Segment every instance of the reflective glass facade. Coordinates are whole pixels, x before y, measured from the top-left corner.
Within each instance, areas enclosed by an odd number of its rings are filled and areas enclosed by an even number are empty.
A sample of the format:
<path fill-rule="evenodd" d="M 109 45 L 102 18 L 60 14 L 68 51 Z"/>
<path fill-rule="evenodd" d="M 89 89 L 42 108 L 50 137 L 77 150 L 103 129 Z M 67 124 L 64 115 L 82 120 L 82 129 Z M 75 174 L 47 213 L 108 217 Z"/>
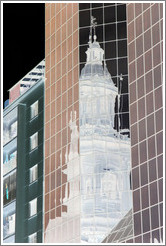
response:
<path fill-rule="evenodd" d="M 80 79 L 80 95 L 79 99 L 80 105 L 80 146 L 81 190 L 81 240 L 84 242 L 100 242 L 106 237 L 108 233 L 118 222 L 132 207 L 132 202 L 130 186 L 130 140 L 127 135 L 121 135 L 114 127 L 114 120 L 115 116 L 114 112 L 115 106 L 115 99 L 118 95 L 117 90 L 106 67 L 103 68 L 102 61 L 103 51 L 96 40 L 88 46 L 90 46 L 87 52 L 87 62 L 84 68 L 82 69 Z"/>
<path fill-rule="evenodd" d="M 163 242 L 163 93 L 163 57 L 163 3 L 129 3 L 127 7 L 128 52 L 129 56 L 129 80 L 130 102 L 130 115 L 131 137 L 132 179 L 133 201 L 134 237 L 128 242 L 143 243 L 159 243 Z"/>
<path fill-rule="evenodd" d="M 124 239 L 126 242 L 128 238 L 130 240 L 131 237 L 133 237 L 133 217 L 132 208 L 123 218 L 113 229 L 110 233 L 103 241 L 103 243 L 119 243 L 124 242 Z M 129 240 L 128 242 L 130 242 Z"/>
<path fill-rule="evenodd" d="M 130 186 L 130 145 L 129 122 L 128 92 L 127 49 L 126 16 L 126 4 L 86 4 L 46 3 L 45 16 L 46 53 L 45 116 L 45 193 L 44 242 L 48 243 L 61 242 L 101 242 L 115 225 L 119 222 L 132 207 L 132 200 Z M 97 22 L 96 28 L 97 42 L 92 43 L 95 47 L 90 47 L 86 57 L 86 52 L 88 47 L 92 13 Z M 94 53 L 97 65 L 88 57 Z"/>
<path fill-rule="evenodd" d="M 93 242 L 98 243 L 103 241 L 110 231 L 127 213 L 132 207 L 132 200 L 130 186 L 130 144 L 128 120 L 129 113 L 128 102 L 128 92 L 127 51 L 126 28 L 126 4 L 96 4 L 85 5 L 80 3 L 79 21 L 80 29 L 80 37 L 79 41 L 80 45 L 80 76 L 79 85 L 80 125 L 80 157 L 81 179 L 81 242 Z M 91 22 L 96 22 L 95 28 L 91 28 Z M 91 21 L 92 16 L 97 20 Z"/>
<path fill-rule="evenodd" d="M 78 44 L 78 38 L 79 34 L 78 29 L 78 4 L 54 3 L 50 4 L 46 2 L 45 17 L 45 40 L 46 72 L 45 95 L 45 194 L 44 243 L 65 242 L 80 242 L 80 197 L 79 154 L 79 104 L 78 100 L 79 90 L 78 91 L 79 72 L 78 59 L 79 61 Z"/>

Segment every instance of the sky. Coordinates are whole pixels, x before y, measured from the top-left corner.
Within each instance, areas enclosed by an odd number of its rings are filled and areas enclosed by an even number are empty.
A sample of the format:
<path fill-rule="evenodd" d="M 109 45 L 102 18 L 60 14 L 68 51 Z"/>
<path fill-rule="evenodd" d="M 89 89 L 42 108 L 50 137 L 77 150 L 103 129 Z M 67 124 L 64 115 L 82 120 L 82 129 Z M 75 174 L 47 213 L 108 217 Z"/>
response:
<path fill-rule="evenodd" d="M 45 8 L 44 3 L 4 3 L 3 6 L 3 101 L 8 100 L 9 96 L 8 90 L 15 84 L 32 69 L 45 57 L 45 39 L 44 41 L 45 33 Z"/>

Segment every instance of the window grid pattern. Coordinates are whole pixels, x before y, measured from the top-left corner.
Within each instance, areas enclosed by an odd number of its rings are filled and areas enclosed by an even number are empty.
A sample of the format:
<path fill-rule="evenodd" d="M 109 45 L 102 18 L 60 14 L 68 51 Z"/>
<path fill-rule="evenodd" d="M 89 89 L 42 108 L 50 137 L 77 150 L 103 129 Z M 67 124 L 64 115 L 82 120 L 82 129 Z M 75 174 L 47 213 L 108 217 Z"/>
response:
<path fill-rule="evenodd" d="M 46 93 L 45 102 L 45 152 L 45 216 L 44 220 L 45 226 L 45 233 L 44 237 L 45 242 L 62 242 L 62 237 L 64 242 L 80 242 L 80 233 L 78 229 L 80 226 L 79 215 L 74 221 L 69 218 L 65 219 L 63 224 L 63 238 L 62 236 L 62 224 L 57 224 L 53 222 L 56 215 L 56 222 L 61 221 L 61 214 L 65 208 L 60 203 L 55 204 L 54 200 L 60 196 L 64 196 L 63 188 L 65 188 L 67 183 L 71 188 L 76 181 L 76 187 L 79 187 L 79 178 L 72 179 L 71 185 L 60 174 L 64 165 L 64 171 L 67 167 L 65 158 L 66 148 L 70 154 L 72 133 L 70 126 L 72 125 L 78 129 L 79 122 L 78 117 L 78 85 L 79 71 L 78 60 L 79 62 L 78 42 L 79 35 L 78 28 L 78 4 L 66 4 L 62 3 L 52 4 L 47 3 L 46 8 L 46 80 L 45 89 Z M 118 75 L 121 71 L 124 79 L 123 88 L 120 93 L 128 102 L 128 92 L 127 51 L 122 49 L 127 42 L 126 35 L 126 21 L 119 19 L 117 25 L 113 19 L 108 25 L 98 25 L 97 29 L 102 27 L 104 31 L 110 27 L 114 29 L 115 38 L 107 38 L 106 42 L 102 41 L 101 45 L 105 45 L 108 50 L 111 43 L 113 47 L 116 45 L 116 56 L 119 51 L 119 55 L 117 60 L 110 56 L 106 57 L 108 66 L 112 68 L 111 74 L 115 84 L 119 81 Z M 95 11 L 109 11 L 105 8 L 112 6 L 118 11 L 120 7 L 124 8 L 123 4 L 104 4 L 104 9 L 102 4 L 92 4 Z M 76 191 L 76 199 L 68 202 L 68 209 L 79 202 L 79 196 Z M 128 108 L 121 112 L 121 117 L 125 117 L 124 123 L 129 121 Z M 120 37 L 116 25 L 120 28 L 124 28 L 124 32 L 125 36 Z M 56 188 L 58 184 L 54 181 L 60 176 L 61 182 L 60 187 Z M 84 49 L 86 45 L 82 44 L 79 49 Z M 74 12 L 70 16 L 70 8 Z M 70 177 L 70 171 L 68 170 L 68 177 Z M 72 175 L 76 178 L 77 173 Z M 88 37 L 89 35 L 89 26 L 88 29 Z M 66 56 L 66 49 L 67 51 L 67 59 Z M 84 64 L 82 62 L 80 66 Z"/>
<path fill-rule="evenodd" d="M 15 207 L 16 191 L 16 187 L 17 155 L 17 122 L 17 118 L 18 114 L 17 107 L 11 111 L 4 116 L 3 121 L 3 241 L 4 243 L 8 243 L 15 242 L 15 225 L 16 211 Z"/>
<path fill-rule="evenodd" d="M 44 230 L 44 243 L 59 242 L 71 242 L 75 243 L 80 242 L 79 222 L 79 196 L 78 192 L 79 188 L 79 164 L 74 169 L 74 165 L 78 164 L 78 153 L 72 154 L 73 141 L 78 143 L 78 139 L 73 140 L 72 130 L 72 126 L 78 132 L 79 121 L 78 117 L 79 113 L 78 94 L 79 96 L 78 88 L 79 70 L 78 61 L 79 57 L 78 36 L 78 3 L 52 3 L 45 6 L 46 19 L 45 24 L 46 30 L 45 34 L 46 64 L 45 104 L 45 207 Z"/>
<path fill-rule="evenodd" d="M 130 113 L 131 141 L 132 173 L 133 195 L 133 203 L 134 237 L 127 242 L 143 243 L 158 242 L 162 242 L 163 238 L 163 200 L 162 196 L 163 190 L 163 139 L 163 124 L 162 116 L 163 112 L 162 93 L 162 85 L 163 63 L 162 59 L 163 47 L 163 3 L 131 3 L 127 5 L 127 16 L 128 24 L 127 28 L 128 34 L 128 48 L 129 70 Z"/>
<path fill-rule="evenodd" d="M 124 128 L 129 128 L 129 116 L 128 93 L 128 72 L 127 43 L 126 5 L 126 4 L 119 3 L 115 4 L 86 4 L 86 8 L 84 5 L 84 3 L 80 5 L 79 19 L 80 25 L 79 35 L 80 53 L 80 72 L 85 64 L 86 60 L 86 56 L 85 52 L 88 47 L 90 24 L 90 17 L 91 15 L 95 17 L 97 22 L 96 30 L 97 36 L 97 40 L 102 48 L 104 49 L 105 54 L 104 58 L 106 62 L 108 70 L 110 73 L 114 83 L 118 88 L 118 92 L 121 96 L 120 102 L 116 101 L 115 112 L 115 127 L 118 131 Z M 118 125 L 119 117 L 122 123 L 121 127 Z M 121 82 L 119 77 L 122 73 L 123 81 Z"/>
<path fill-rule="evenodd" d="M 98 95 L 94 97 L 93 92 L 96 88 L 92 87 L 85 92 L 84 85 L 86 82 L 82 77 L 83 83 L 80 79 L 80 120 L 83 120 L 80 123 L 80 148 L 81 184 L 81 232 L 82 240 L 89 242 L 93 242 L 97 243 L 105 238 L 117 223 L 122 219 L 131 207 L 130 205 L 131 197 L 131 192 L 127 182 L 129 180 L 128 170 L 126 166 L 124 168 L 126 172 L 121 169 L 125 162 L 123 158 L 124 150 L 121 149 L 121 138 L 111 139 L 107 136 L 107 131 L 103 134 L 102 139 L 105 146 L 97 149 L 95 145 L 99 145 L 98 137 L 98 133 L 95 127 L 95 121 L 100 120 L 99 127 L 104 117 L 105 110 L 109 97 L 106 93 L 106 87 L 103 86 L 103 92 L 99 90 Z M 105 61 L 114 83 L 117 87 L 120 95 L 120 105 L 117 99 L 115 106 L 115 122 L 113 119 L 113 125 L 114 129 L 121 131 L 125 129 L 129 129 L 128 85 L 127 52 L 127 39 L 126 4 L 92 4 L 83 4 L 79 4 L 79 23 L 80 27 L 79 32 L 80 56 L 80 73 L 86 62 L 86 52 L 88 48 L 90 25 L 90 19 L 93 15 L 96 19 L 96 30 L 97 40 L 104 51 L 105 55 Z M 119 213 L 114 209 L 112 205 L 115 201 L 114 195 L 119 191 L 127 197 L 128 202 L 128 206 L 125 206 L 125 200 L 121 199 L 119 204 L 114 206 L 117 208 L 119 206 Z M 130 163 L 130 148 L 125 148 L 125 153 Z M 111 117 L 114 119 L 114 98 L 111 98 L 111 103 L 113 103 L 113 108 Z M 116 168 L 112 170 L 114 160 L 117 156 Z M 86 144 L 90 146 L 87 154 L 84 139 L 87 140 Z M 110 120 L 110 112 L 107 112 L 105 119 Z M 115 148 L 114 151 L 110 148 L 109 140 Z M 91 132 L 88 136 L 88 140 L 86 138 L 86 130 Z M 105 170 L 111 170 L 110 173 L 104 174 Z M 120 83 L 120 73 L 124 80 Z M 96 83 L 96 87 L 98 81 L 93 78 L 93 83 Z M 103 224 L 98 227 L 100 218 Z M 93 204 L 94 196 L 98 202 Z M 117 181 L 119 188 L 114 187 Z M 115 224 L 112 223 L 112 215 L 114 218 Z M 95 113 L 100 111 L 100 117 Z M 115 147 L 118 142 L 119 149 Z M 106 168 L 102 169 L 105 164 L 106 161 Z M 112 128 L 109 125 L 108 131 Z M 99 95 L 103 93 L 103 98 Z M 90 120 L 87 118 L 88 112 Z M 86 118 L 86 123 L 84 123 L 84 118 Z M 100 181 L 102 188 L 100 191 Z M 123 186 L 125 181 L 127 186 Z M 121 183 L 120 181 L 118 177 L 121 177 Z M 93 122 L 91 125 L 91 118 Z M 88 169 L 88 162 L 90 164 Z M 106 218 L 107 223 L 104 222 Z M 119 127 L 119 121 L 121 124 Z M 101 209 L 102 211 L 97 211 Z"/>

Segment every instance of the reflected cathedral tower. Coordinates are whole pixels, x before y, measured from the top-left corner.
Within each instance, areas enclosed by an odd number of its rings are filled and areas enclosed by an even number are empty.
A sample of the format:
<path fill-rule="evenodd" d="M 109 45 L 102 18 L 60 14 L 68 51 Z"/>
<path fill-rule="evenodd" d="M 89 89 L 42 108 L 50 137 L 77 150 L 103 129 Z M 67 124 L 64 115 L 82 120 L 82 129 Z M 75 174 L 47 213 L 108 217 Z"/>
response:
<path fill-rule="evenodd" d="M 89 47 L 86 52 L 87 57 L 85 66 L 82 69 L 79 82 L 80 86 L 79 104 L 80 108 L 80 163 L 81 181 L 80 185 L 81 189 L 81 241 L 83 242 L 100 243 L 132 207 L 132 194 L 130 188 L 130 140 L 127 135 L 122 135 L 114 129 L 115 107 L 115 101 L 118 96 L 118 89 L 114 84 L 103 57 L 104 57 L 104 50 L 102 49 L 97 41 L 97 36 L 95 32 L 95 18 L 91 17 L 91 28 L 89 38 Z"/>

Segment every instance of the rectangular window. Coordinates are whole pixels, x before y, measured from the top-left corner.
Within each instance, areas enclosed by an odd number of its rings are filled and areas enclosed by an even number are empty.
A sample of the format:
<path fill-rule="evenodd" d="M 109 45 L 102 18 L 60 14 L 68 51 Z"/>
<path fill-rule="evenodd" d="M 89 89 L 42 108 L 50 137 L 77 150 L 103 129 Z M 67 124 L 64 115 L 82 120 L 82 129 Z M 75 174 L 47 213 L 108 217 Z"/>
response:
<path fill-rule="evenodd" d="M 11 171 L 16 167 L 17 163 L 17 151 L 14 151 L 14 152 L 10 154 L 8 153 L 4 154 L 3 163 L 3 175 L 5 175 Z"/>
<path fill-rule="evenodd" d="M 37 233 L 36 232 L 28 236 L 28 242 L 31 243 L 37 243 Z"/>
<path fill-rule="evenodd" d="M 14 203 L 11 203 L 7 206 L 3 208 L 3 238 L 9 237 L 11 235 L 15 233 L 15 218 L 16 206 L 16 202 L 12 202 Z"/>
<path fill-rule="evenodd" d="M 32 119 L 38 115 L 38 101 L 36 101 L 36 102 L 32 104 L 30 108 L 31 110 L 31 119 Z"/>
<path fill-rule="evenodd" d="M 31 150 L 35 149 L 38 145 L 38 132 L 34 134 L 30 137 L 30 150 Z"/>
<path fill-rule="evenodd" d="M 3 123 L 3 145 L 4 145 L 13 139 L 17 136 L 17 118 L 18 114 L 17 111 L 17 107 L 14 108 L 14 109 L 10 111 L 7 115 L 4 116 Z"/>
<path fill-rule="evenodd" d="M 29 217 L 34 216 L 36 213 L 37 215 L 37 198 L 33 199 L 33 200 L 29 202 Z"/>
<path fill-rule="evenodd" d="M 16 198 L 16 171 L 14 171 L 4 177 L 3 182 L 3 204 L 5 205 L 7 204 Z"/>
<path fill-rule="evenodd" d="M 29 176 L 30 180 L 30 183 L 35 182 L 33 181 L 37 180 L 38 176 L 38 165 L 36 165 L 31 168 L 30 169 L 30 178 Z"/>
<path fill-rule="evenodd" d="M 9 134 L 10 140 L 17 136 L 17 121 L 13 122 L 15 123 L 12 123 L 9 129 Z"/>

